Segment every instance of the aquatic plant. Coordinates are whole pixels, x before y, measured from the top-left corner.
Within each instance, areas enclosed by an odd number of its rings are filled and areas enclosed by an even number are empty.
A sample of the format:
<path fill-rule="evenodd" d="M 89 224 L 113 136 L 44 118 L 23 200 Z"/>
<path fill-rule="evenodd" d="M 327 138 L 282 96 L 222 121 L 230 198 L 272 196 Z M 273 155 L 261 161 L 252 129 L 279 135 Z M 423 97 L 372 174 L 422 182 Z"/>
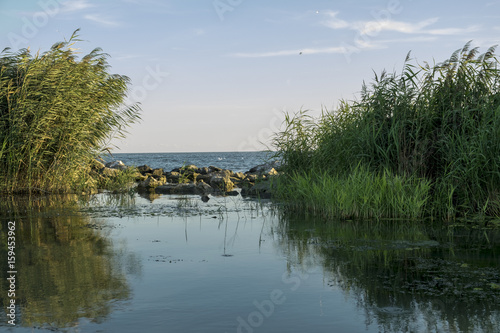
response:
<path fill-rule="evenodd" d="M 320 119 L 314 119 L 306 112 L 300 111 L 295 115 L 286 117 L 286 129 L 275 136 L 275 146 L 285 165 L 284 172 L 298 179 L 314 171 L 327 177 L 347 177 L 360 165 L 377 175 L 390 174 L 394 177 L 402 177 L 431 183 L 425 202 L 426 215 L 448 219 L 474 214 L 491 215 L 500 215 L 500 154 L 500 74 L 494 46 L 481 55 L 469 42 L 462 48 L 454 52 L 448 60 L 432 66 L 425 62 L 421 65 L 411 63 L 410 53 L 406 58 L 402 74 L 383 72 L 375 77 L 371 85 L 363 84 L 360 99 L 356 101 L 342 101 L 339 108 L 333 112 L 324 111 Z M 303 197 L 307 202 L 318 203 L 318 196 Z M 351 188 L 344 188 L 344 192 L 350 192 Z M 302 191 L 303 187 L 297 186 L 297 190 Z"/>
<path fill-rule="evenodd" d="M 89 175 L 91 170 L 91 161 L 104 152 L 109 150 L 110 139 L 124 137 L 127 127 L 139 120 L 140 107 L 136 104 L 125 106 L 124 103 L 130 79 L 125 76 L 109 73 L 108 55 L 98 48 L 80 58 L 74 44 L 79 41 L 77 29 L 68 41 L 55 43 L 48 52 L 32 54 L 28 48 L 16 52 L 6 49 L 0 54 L 0 191 L 7 192 L 66 191 L 79 187 L 92 187 L 95 183 Z"/>

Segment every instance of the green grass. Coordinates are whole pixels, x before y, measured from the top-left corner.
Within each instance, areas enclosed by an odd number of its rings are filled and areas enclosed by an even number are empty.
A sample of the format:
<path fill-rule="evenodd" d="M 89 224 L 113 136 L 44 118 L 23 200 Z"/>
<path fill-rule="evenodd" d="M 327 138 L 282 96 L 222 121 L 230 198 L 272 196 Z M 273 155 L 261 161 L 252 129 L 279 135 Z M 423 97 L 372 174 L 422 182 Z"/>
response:
<path fill-rule="evenodd" d="M 427 63 L 413 65 L 408 54 L 401 74 L 382 72 L 371 85 L 363 85 L 359 101 L 342 101 L 339 108 L 333 112 L 324 111 L 319 120 L 302 111 L 286 118 L 286 129 L 275 136 L 275 146 L 285 165 L 285 172 L 290 178 L 291 186 L 297 182 L 297 190 L 311 186 L 305 182 L 298 186 L 297 180 L 303 181 L 304 175 L 316 174 L 325 179 L 334 179 L 334 183 L 340 183 L 357 175 L 359 165 L 369 174 L 378 179 L 402 179 L 401 184 L 417 182 L 427 189 L 423 207 L 416 203 L 415 208 L 418 214 L 413 213 L 409 203 L 405 203 L 407 212 L 398 209 L 374 207 L 374 211 L 380 210 L 384 215 L 393 216 L 393 212 L 400 211 L 405 216 L 422 215 L 447 219 L 477 215 L 497 216 L 500 212 L 500 105 L 500 75 L 494 46 L 482 54 L 468 44 L 456 51 L 448 60 L 432 66 Z M 343 187 L 346 196 L 357 196 L 358 186 Z M 309 193 L 302 199 L 318 206 L 318 197 Z M 403 198 L 394 190 L 394 198 L 385 197 L 385 201 L 397 202 Z M 287 190 L 282 198 L 288 201 Z M 383 203 L 388 208 L 394 204 Z M 413 200 L 411 196 L 403 200 Z"/>
<path fill-rule="evenodd" d="M 422 218 L 430 187 L 429 181 L 412 177 L 401 177 L 393 174 L 389 171 L 374 174 L 365 167 L 358 167 L 348 174 L 341 175 L 337 174 L 309 172 L 305 173 L 295 173 L 282 177 L 278 181 L 278 190 L 276 194 L 277 198 L 286 198 L 289 207 L 302 211 L 308 211 L 314 214 L 328 218 L 357 219 L 400 218 L 411 219 Z"/>
<path fill-rule="evenodd" d="M 77 30 L 68 41 L 55 43 L 48 52 L 32 54 L 28 48 L 16 52 L 6 49 L 0 55 L 0 192 L 28 192 L 47 191 L 52 192 L 73 191 L 75 186 L 91 186 L 94 182 L 90 179 L 91 161 L 110 148 L 109 143 L 112 138 L 125 136 L 127 127 L 138 120 L 140 109 L 138 105 L 125 106 L 124 102 L 128 88 L 129 80 L 126 76 L 109 73 L 108 56 L 98 48 L 80 58 L 74 46 L 78 39 Z"/>

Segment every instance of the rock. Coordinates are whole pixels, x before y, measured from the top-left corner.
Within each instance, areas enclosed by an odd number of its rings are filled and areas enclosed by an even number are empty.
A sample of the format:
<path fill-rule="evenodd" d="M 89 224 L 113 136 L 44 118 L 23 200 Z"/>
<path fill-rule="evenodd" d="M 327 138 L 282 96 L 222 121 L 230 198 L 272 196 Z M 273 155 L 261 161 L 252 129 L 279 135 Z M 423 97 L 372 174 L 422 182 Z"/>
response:
<path fill-rule="evenodd" d="M 99 171 L 101 175 L 105 176 L 106 177 L 113 177 L 117 176 L 120 172 L 120 171 L 121 170 L 112 168 L 106 167 L 105 167 Z"/>
<path fill-rule="evenodd" d="M 165 173 L 165 174 L 166 177 L 168 182 L 173 183 L 178 183 L 181 176 L 182 175 L 178 172 L 172 171 L 170 172 Z"/>
<path fill-rule="evenodd" d="M 245 178 L 245 180 L 252 183 L 256 182 L 256 181 L 258 178 L 258 176 L 254 174 L 247 174 Z"/>
<path fill-rule="evenodd" d="M 163 176 L 164 172 L 162 168 L 159 168 L 152 170 L 150 173 L 155 176 Z"/>
<path fill-rule="evenodd" d="M 144 165 L 137 167 L 138 170 L 141 174 L 150 173 L 154 170 L 153 169 L 147 165 Z"/>
<path fill-rule="evenodd" d="M 208 202 L 210 199 L 208 195 L 203 195 L 202 194 L 201 199 L 203 202 Z"/>
<path fill-rule="evenodd" d="M 179 167 L 172 170 L 174 172 L 184 173 L 184 172 L 188 171 L 195 172 L 193 171 L 198 171 L 198 167 L 194 165 L 184 165 L 186 166 Z"/>
<path fill-rule="evenodd" d="M 122 161 L 118 160 L 117 160 L 115 161 L 114 161 L 106 163 L 105 167 L 113 169 L 122 170 L 128 169 L 127 168 L 127 167 Z"/>
<path fill-rule="evenodd" d="M 152 189 L 165 184 L 166 182 L 166 177 L 164 176 L 159 177 L 158 176 L 148 176 L 147 179 L 140 182 L 139 181 L 138 187 L 141 188 Z M 158 177 L 158 178 L 159 179 L 155 178 Z"/>
<path fill-rule="evenodd" d="M 245 179 L 246 175 L 245 174 L 241 172 L 236 172 L 238 173 L 233 173 L 233 177 L 236 178 L 240 179 L 241 180 Z"/>
<path fill-rule="evenodd" d="M 137 172 L 137 174 L 135 176 L 135 180 L 138 182 L 140 182 L 145 180 L 149 177 L 146 175 L 144 175 L 139 172 Z"/>
<path fill-rule="evenodd" d="M 271 161 L 254 167 L 245 173 L 247 174 L 268 175 L 275 175 L 279 173 L 275 170 L 281 166 L 281 162 L 277 160 L 273 161 Z"/>
<path fill-rule="evenodd" d="M 211 174 L 198 174 L 197 178 L 196 179 L 197 183 L 198 182 L 202 181 L 206 183 L 210 183 L 210 181 L 213 175 Z"/>
<path fill-rule="evenodd" d="M 235 186 L 239 187 L 240 183 L 241 185 L 242 180 L 239 178 L 234 177 L 230 177 L 230 179 L 233 183 Z"/>
<path fill-rule="evenodd" d="M 211 186 L 216 190 L 222 192 L 228 192 L 232 191 L 234 187 L 234 183 L 230 180 L 229 176 L 221 174 L 217 174 L 217 175 L 212 176 L 210 180 L 210 186 Z"/>
<path fill-rule="evenodd" d="M 209 166 L 209 168 L 208 168 L 210 173 L 217 172 L 223 171 L 221 170 L 223 169 L 213 166 Z"/>
<path fill-rule="evenodd" d="M 202 175 L 206 175 L 209 174 L 210 170 L 209 168 L 205 167 L 201 168 L 199 168 L 197 172 Z"/>
<path fill-rule="evenodd" d="M 194 165 L 186 165 L 181 168 L 181 170 L 184 170 L 184 172 L 189 171 L 193 172 L 197 172 L 198 171 L 198 167 Z"/>

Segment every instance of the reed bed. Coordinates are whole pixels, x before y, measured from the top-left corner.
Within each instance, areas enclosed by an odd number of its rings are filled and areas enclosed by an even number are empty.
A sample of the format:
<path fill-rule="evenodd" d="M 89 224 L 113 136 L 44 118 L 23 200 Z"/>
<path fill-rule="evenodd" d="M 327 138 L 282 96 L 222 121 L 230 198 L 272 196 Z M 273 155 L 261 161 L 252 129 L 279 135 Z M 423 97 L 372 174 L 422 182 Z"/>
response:
<path fill-rule="evenodd" d="M 80 58 L 74 46 L 78 39 L 78 29 L 68 41 L 55 43 L 48 52 L 32 54 L 28 48 L 16 52 L 6 49 L 0 54 L 0 192 L 64 192 L 96 186 L 96 180 L 90 176 L 92 162 L 104 152 L 109 150 L 109 144 L 112 138 L 125 137 L 127 127 L 139 120 L 140 107 L 136 104 L 125 106 L 124 102 L 130 81 L 128 77 L 109 73 L 108 55 L 98 48 Z"/>
<path fill-rule="evenodd" d="M 450 219 L 475 215 L 496 216 L 500 214 L 500 111 L 500 75 L 494 46 L 481 55 L 469 42 L 445 61 L 435 65 L 412 63 L 409 53 L 401 74 L 383 72 L 376 76 L 370 85 L 363 84 L 360 99 L 355 101 L 342 101 L 338 109 L 331 112 L 324 110 L 320 119 L 313 119 L 306 110 L 286 117 L 286 129 L 275 136 L 275 146 L 285 166 L 284 171 L 291 183 L 281 193 L 286 202 L 302 201 L 302 205 L 323 206 L 325 211 L 341 212 L 330 207 L 336 199 L 320 200 L 333 187 L 362 175 L 369 178 L 355 180 L 361 182 L 393 180 L 389 187 L 398 187 L 396 179 L 401 179 L 401 184 L 418 184 L 423 192 L 415 196 L 402 197 L 399 191 L 386 192 L 383 207 L 393 207 L 389 202 L 408 201 L 401 209 L 381 208 L 376 200 L 371 202 L 370 212 L 355 214 L 365 216 L 382 212 L 382 216 L 426 216 Z M 341 190 L 345 196 L 357 195 L 358 187 L 372 186 L 350 183 Z M 309 188 L 320 186 L 317 179 L 325 180 L 323 192 L 316 188 L 318 195 L 312 195 Z M 299 199 L 293 196 L 306 188 L 307 195 Z M 410 203 L 413 199 L 417 202 L 414 213 Z M 294 185 L 298 191 L 290 190 Z M 327 178 L 334 183 L 326 183 Z"/>
<path fill-rule="evenodd" d="M 412 177 L 400 177 L 386 170 L 378 174 L 370 171 L 365 167 L 359 166 L 347 175 L 332 174 L 327 172 L 319 173 L 314 171 L 307 173 L 297 173 L 278 179 L 277 197 L 286 198 L 288 202 L 288 206 L 296 210 L 307 211 L 326 218 L 359 219 L 399 218 L 416 219 L 424 217 L 424 209 L 430 188 L 430 182 Z"/>

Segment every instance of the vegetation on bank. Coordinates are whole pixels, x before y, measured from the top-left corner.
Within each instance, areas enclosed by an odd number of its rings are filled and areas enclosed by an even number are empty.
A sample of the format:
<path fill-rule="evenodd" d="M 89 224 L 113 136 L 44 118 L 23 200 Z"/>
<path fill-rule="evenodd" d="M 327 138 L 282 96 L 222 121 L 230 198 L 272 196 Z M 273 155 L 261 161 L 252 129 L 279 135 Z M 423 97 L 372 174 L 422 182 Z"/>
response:
<path fill-rule="evenodd" d="M 55 43 L 48 52 L 32 54 L 28 48 L 16 52 L 6 49 L 0 54 L 0 192 L 59 192 L 76 191 L 97 187 L 99 180 L 92 171 L 93 161 L 107 149 L 111 138 L 122 137 L 126 134 L 126 128 L 139 120 L 140 107 L 136 104 L 125 106 L 124 103 L 130 80 L 126 76 L 109 73 L 108 56 L 98 48 L 80 58 L 74 45 L 78 40 L 78 29 L 68 41 Z"/>
<path fill-rule="evenodd" d="M 286 118 L 286 129 L 275 136 L 275 145 L 284 165 L 284 174 L 278 183 L 276 195 L 293 207 L 331 217 L 386 217 L 407 218 L 430 217 L 447 219 L 475 216 L 499 216 L 500 209 L 500 75 L 494 46 L 481 55 L 469 42 L 441 64 L 412 64 L 408 54 L 401 74 L 382 72 L 370 86 L 363 84 L 360 100 L 350 102 L 342 101 L 337 111 L 324 113 L 316 120 L 305 111 Z"/>

